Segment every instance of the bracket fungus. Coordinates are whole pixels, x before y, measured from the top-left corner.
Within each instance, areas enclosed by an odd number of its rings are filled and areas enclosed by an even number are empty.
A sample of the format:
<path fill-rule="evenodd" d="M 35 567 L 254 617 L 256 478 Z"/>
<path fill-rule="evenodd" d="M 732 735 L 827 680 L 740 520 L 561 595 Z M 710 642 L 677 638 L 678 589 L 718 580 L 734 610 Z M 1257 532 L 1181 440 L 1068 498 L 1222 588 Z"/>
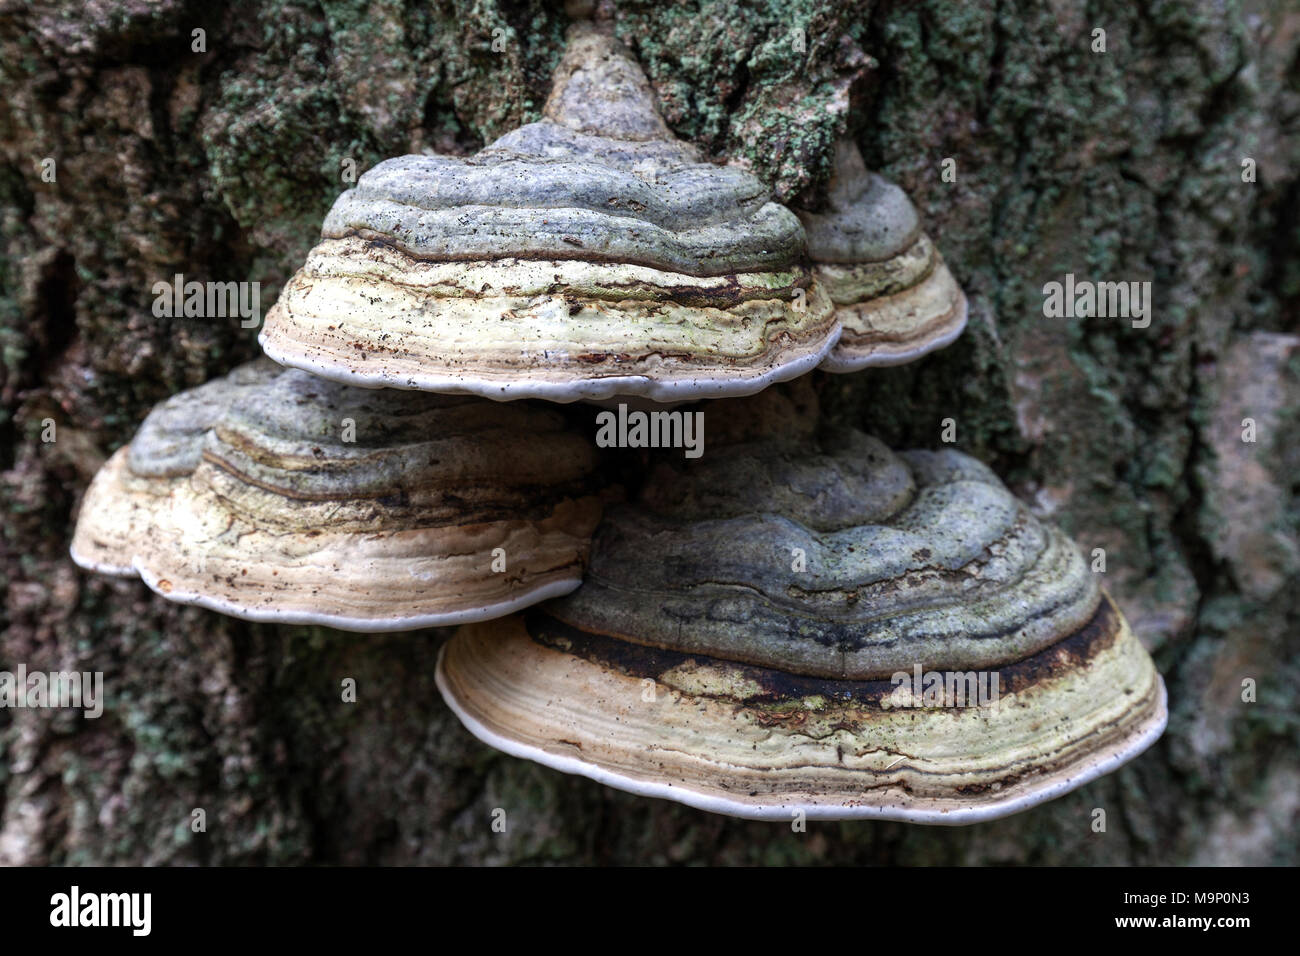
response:
<path fill-rule="evenodd" d="M 622 44 L 589 25 L 574 26 L 541 120 L 510 132 L 471 157 L 403 156 L 377 164 L 336 201 L 304 266 L 286 285 L 259 336 L 267 359 L 163 402 L 97 475 L 85 497 L 70 551 L 83 568 L 138 576 L 166 598 L 254 620 L 376 631 L 462 624 L 437 657 L 437 684 L 470 731 L 501 750 L 631 791 L 747 818 L 876 818 L 957 825 L 1007 815 L 1067 792 L 1133 758 L 1158 737 L 1167 721 L 1164 684 L 1146 652 L 1064 533 L 1038 520 L 980 463 L 953 450 L 895 452 L 860 430 L 821 426 L 807 381 L 740 400 L 819 366 L 833 373 L 905 362 L 953 342 L 966 324 L 967 302 L 902 190 L 867 170 L 855 144 L 840 142 L 825 212 L 790 212 L 744 169 L 707 163 L 665 126 L 646 77 Z M 710 457 L 656 456 L 635 499 L 604 509 L 594 446 L 557 409 L 515 399 L 669 402 L 731 397 L 713 406 Z"/>
<path fill-rule="evenodd" d="M 870 367 L 904 364 L 952 343 L 965 329 L 968 303 L 931 239 L 922 231 L 917 211 L 902 189 L 867 169 L 857 145 L 847 138 L 837 143 L 826 212 L 798 211 L 805 228 L 809 255 L 816 267 L 818 280 L 832 300 L 843 329 L 839 341 L 820 367 L 829 372 L 851 372 Z"/>
<path fill-rule="evenodd" d="M 624 396 L 667 402 L 749 394 L 812 369 L 828 354 L 840 331 L 830 300 L 811 277 L 801 224 L 755 177 L 737 168 L 701 162 L 697 149 L 673 136 L 658 112 L 649 82 L 624 46 L 587 24 L 573 29 L 541 120 L 510 132 L 468 159 L 417 154 L 382 161 L 339 198 L 324 222 L 321 239 L 268 314 L 260 340 L 267 355 L 284 364 L 355 385 L 476 394 L 494 399 L 603 400 Z"/>
<path fill-rule="evenodd" d="M 349 630 L 382 631 L 461 623 L 504 614 L 576 588 L 599 512 L 594 449 L 556 410 L 527 403 L 506 405 L 476 398 L 353 388 L 293 370 L 267 374 L 270 363 L 257 363 L 217 382 L 174 397 L 153 412 L 131 445 L 117 453 L 96 478 L 83 504 L 71 552 L 78 563 L 94 570 L 139 574 L 151 588 L 168 598 L 252 620 L 326 625 Z"/>
<path fill-rule="evenodd" d="M 136 550 L 151 538 L 157 516 L 173 493 L 199 465 L 205 434 L 241 395 L 259 388 L 283 373 L 282 367 L 264 358 L 245 364 L 224 376 L 169 397 L 150 412 L 130 443 L 118 449 L 96 474 L 83 498 L 69 553 L 77 565 L 101 574 L 135 577 L 138 573 L 133 565 Z"/>
<path fill-rule="evenodd" d="M 1054 527 L 1041 523 L 980 463 L 953 450 L 892 453 L 880 441 L 850 429 L 801 434 L 776 429 L 719 447 L 701 462 L 660 461 L 635 500 L 609 508 L 595 537 L 586 583 L 573 594 L 507 618 L 462 627 L 442 651 L 436 676 L 444 696 L 467 727 L 484 741 L 508 753 L 637 793 L 747 818 L 878 818 L 959 825 L 1013 813 L 1073 789 L 1133 757 L 1158 737 L 1166 721 L 1164 685 L 1150 658 L 1072 544 Z"/>

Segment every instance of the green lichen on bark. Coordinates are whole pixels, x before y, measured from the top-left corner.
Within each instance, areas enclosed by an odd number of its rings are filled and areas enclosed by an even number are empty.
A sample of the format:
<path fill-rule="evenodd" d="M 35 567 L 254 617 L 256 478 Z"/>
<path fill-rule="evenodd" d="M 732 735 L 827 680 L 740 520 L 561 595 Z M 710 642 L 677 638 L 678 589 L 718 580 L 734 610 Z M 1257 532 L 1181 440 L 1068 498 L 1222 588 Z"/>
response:
<path fill-rule="evenodd" d="M 864 6 L 803 1 L 792 3 L 743 3 L 736 0 L 699 0 L 681 4 L 630 3 L 619 6 L 618 33 L 639 55 L 659 93 L 666 120 L 682 136 L 698 143 L 709 153 L 742 162 L 767 179 L 779 201 L 789 200 L 828 175 L 832 145 L 845 126 L 851 93 L 872 65 L 858 42 L 865 28 Z"/>
<path fill-rule="evenodd" d="M 77 499 L 100 461 L 129 436 L 152 403 L 256 354 L 252 333 L 233 322 L 155 317 L 152 284 L 172 277 L 261 281 L 264 309 L 313 241 L 351 158 L 358 174 L 385 156 L 416 150 L 465 154 L 539 113 L 567 23 L 558 4 L 245 1 L 203 9 L 175 0 L 99 6 L 58 3 L 0 11 L 0 492 L 0 584 L 6 591 L 0 665 L 104 671 L 109 703 L 99 722 L 57 712 L 0 711 L 0 860 L 55 863 L 984 862 L 1296 862 L 1300 507 L 1293 476 L 1300 472 L 1300 329 L 1300 31 L 1287 2 L 1030 3 L 642 1 L 601 4 L 646 67 L 671 127 L 716 159 L 746 163 L 783 198 L 817 202 L 837 134 L 851 129 L 870 164 L 906 187 L 971 301 L 971 325 L 960 342 L 916 365 L 817 379 L 827 416 L 860 424 L 895 446 L 938 446 L 943 419 L 954 419 L 959 447 L 989 462 L 1028 502 L 1107 555 L 1107 581 L 1170 682 L 1171 724 L 1164 741 L 1125 770 L 1018 818 L 955 831 L 871 823 L 811 824 L 805 834 L 642 800 L 496 754 L 469 738 L 438 698 L 431 672 L 441 632 L 361 638 L 320 629 L 254 626 L 156 600 L 142 585 L 83 576 L 65 556 Z M 1066 274 L 1154 282 L 1154 321 L 1145 331 L 1108 318 L 1069 322 L 1044 318 L 1042 285 Z M 1110 812 L 1108 834 L 1090 831 L 1092 808 Z M 1258 702 L 1241 703 L 1241 680 L 1258 680 Z M 1260 424 L 1256 444 L 1239 440 L 1246 417 Z M 358 703 L 342 703 L 343 679 L 357 680 Z M 1258 182 L 1241 181 L 1244 157 L 1258 162 Z M 41 181 L 41 159 L 56 160 L 57 181 Z M 1095 28 L 1106 29 L 1107 53 L 1091 52 Z M 58 441 L 41 442 L 44 419 L 57 422 Z M 189 826 L 197 808 L 207 812 L 206 834 Z M 505 810 L 506 832 L 491 830 L 493 810 Z M 940 176 L 947 157 L 956 160 L 955 183 Z"/>

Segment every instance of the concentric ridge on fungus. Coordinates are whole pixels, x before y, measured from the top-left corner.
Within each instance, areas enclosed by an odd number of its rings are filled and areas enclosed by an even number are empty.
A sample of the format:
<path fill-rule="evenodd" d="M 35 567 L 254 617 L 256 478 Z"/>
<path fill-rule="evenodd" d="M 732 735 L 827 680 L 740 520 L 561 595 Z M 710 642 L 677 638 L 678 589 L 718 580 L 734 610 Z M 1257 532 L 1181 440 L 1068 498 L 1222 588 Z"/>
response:
<path fill-rule="evenodd" d="M 245 394 L 255 391 L 285 372 L 282 367 L 264 358 L 240 366 L 229 374 L 177 394 L 158 405 L 147 416 L 130 443 L 117 450 L 95 476 L 83 499 L 69 552 L 79 566 L 98 573 L 133 577 L 138 574 L 132 562 L 138 544 L 151 539 L 157 515 L 175 490 L 188 479 L 200 462 L 204 437 L 225 411 Z"/>
<path fill-rule="evenodd" d="M 804 265 L 804 232 L 795 214 L 772 201 L 761 182 L 739 169 L 702 163 L 695 148 L 674 138 L 659 115 L 646 77 L 620 43 L 589 28 L 577 27 L 558 69 L 542 120 L 508 133 L 471 158 L 408 155 L 381 162 L 338 199 L 324 222 L 323 237 L 267 316 L 260 342 L 276 361 L 357 385 L 474 393 L 496 399 L 600 400 L 627 394 L 663 401 L 750 393 L 813 368 L 828 353 L 839 332 L 830 301 Z"/>
<path fill-rule="evenodd" d="M 798 211 L 807 233 L 808 251 L 816 269 L 818 280 L 834 303 L 842 328 L 841 338 L 820 367 L 829 372 L 853 372 L 869 367 L 904 364 L 952 343 L 963 331 L 967 318 L 967 300 L 929 237 L 922 231 L 916 209 L 902 189 L 867 169 L 856 144 L 847 139 L 838 142 L 826 212 Z"/>
<path fill-rule="evenodd" d="M 594 449 L 553 410 L 529 404 L 505 405 L 471 397 L 360 389 L 258 364 L 169 400 L 152 413 L 131 445 L 114 454 L 85 497 L 72 548 L 73 559 L 87 568 L 137 574 L 167 598 L 254 620 L 318 624 L 367 632 L 479 621 L 576 588 L 601 505 L 594 494 Z M 492 569 L 494 556 L 505 560 L 505 571 Z"/>
<path fill-rule="evenodd" d="M 497 748 L 624 789 L 737 816 L 788 819 L 795 809 L 820 818 L 872 817 L 930 823 L 967 823 L 1012 813 L 1069 791 L 1134 757 L 1160 735 L 1165 721 L 1164 686 L 1150 659 L 1075 548 L 1054 528 L 1040 523 L 980 463 L 954 451 L 892 453 L 875 439 L 852 430 L 791 431 L 787 423 L 722 447 L 716 435 L 708 457 L 692 463 L 661 461 L 636 501 L 609 509 L 593 544 L 587 582 L 570 596 L 497 621 L 465 627 L 443 648 L 438 685 L 467 728 Z M 998 700 L 953 707 L 917 706 L 908 681 L 918 667 L 926 673 L 998 676 Z M 806 554 L 806 571 L 792 571 L 794 548 Z M 723 405 L 720 421 L 746 414 Z"/>

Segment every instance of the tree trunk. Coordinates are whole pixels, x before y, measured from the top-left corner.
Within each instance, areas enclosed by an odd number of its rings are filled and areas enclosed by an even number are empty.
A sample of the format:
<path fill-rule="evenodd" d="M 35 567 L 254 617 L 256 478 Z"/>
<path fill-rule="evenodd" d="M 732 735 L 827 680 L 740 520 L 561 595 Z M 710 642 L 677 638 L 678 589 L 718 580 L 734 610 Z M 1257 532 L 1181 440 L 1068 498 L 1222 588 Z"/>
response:
<path fill-rule="evenodd" d="M 255 333 L 234 320 L 155 317 L 152 285 L 173 278 L 261 282 L 263 310 L 303 259 L 351 161 L 359 173 L 384 157 L 423 150 L 462 154 L 538 114 L 567 26 L 563 12 L 536 0 L 464 0 L 425 7 L 388 0 L 85 3 L 0 1 L 0 345 L 1 669 L 103 671 L 107 702 L 97 721 L 70 710 L 0 709 L 0 863 L 992 863 L 1295 863 L 1300 852 L 1300 586 L 1300 446 L 1300 10 L 1288 0 L 1144 2 L 779 1 L 614 2 L 617 30 L 646 66 L 671 127 L 715 156 L 747 163 L 783 200 L 816 199 L 838 134 L 849 128 L 873 166 L 906 188 L 971 301 L 971 325 L 955 346 L 910 366 L 818 379 L 827 415 L 855 422 L 895 447 L 937 447 L 944 418 L 955 421 L 958 447 L 988 462 L 1026 502 L 1106 558 L 1106 581 L 1168 680 L 1171 715 L 1166 737 L 1125 769 L 1038 809 L 995 823 L 953 829 L 864 822 L 791 827 L 734 820 L 630 795 L 494 753 L 464 731 L 439 698 L 431 671 L 444 631 L 374 636 L 246 623 L 156 599 L 142 584 L 87 576 L 66 555 L 72 524 L 88 479 L 157 401 L 256 355 Z M 1045 317 L 1043 285 L 1065 277 L 1153 283 L 1150 327 L 1118 319 Z M 340 683 L 355 678 L 358 702 L 343 703 Z M 506 810 L 507 832 L 492 831 L 493 809 Z M 1107 810 L 1107 832 L 1092 831 L 1096 807 Z"/>

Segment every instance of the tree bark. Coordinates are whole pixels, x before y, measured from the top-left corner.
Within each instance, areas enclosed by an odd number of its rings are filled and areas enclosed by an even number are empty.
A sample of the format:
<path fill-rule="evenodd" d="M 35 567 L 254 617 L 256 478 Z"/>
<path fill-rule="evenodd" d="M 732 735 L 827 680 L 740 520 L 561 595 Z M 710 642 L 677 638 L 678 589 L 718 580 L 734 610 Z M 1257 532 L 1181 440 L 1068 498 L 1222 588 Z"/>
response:
<path fill-rule="evenodd" d="M 359 173 L 384 157 L 423 150 L 463 154 L 537 114 L 563 43 L 564 12 L 534 0 L 464 0 L 425 7 L 386 0 L 246 0 L 228 6 L 177 1 L 0 3 L 0 347 L 1 669 L 103 671 L 107 703 L 98 721 L 64 710 L 0 710 L 0 863 L 548 863 L 1295 863 L 1300 852 L 1300 587 L 1300 446 L 1300 10 L 1287 0 L 1157 2 L 740 0 L 604 3 L 656 86 L 669 125 L 713 156 L 747 163 L 784 200 L 817 199 L 837 136 L 849 129 L 874 167 L 906 188 L 971 301 L 971 324 L 959 343 L 912 366 L 817 379 L 827 415 L 857 424 L 896 447 L 938 447 L 943 420 L 955 421 L 958 447 L 986 461 L 1037 511 L 1107 557 L 1106 581 L 1167 679 L 1171 714 L 1166 737 L 1128 767 L 1041 808 L 998 822 L 953 830 L 888 823 L 810 824 L 806 834 L 637 798 L 492 752 L 464 731 L 439 698 L 431 672 L 444 631 L 374 636 L 249 624 L 158 600 L 141 584 L 85 575 L 66 556 L 79 499 L 94 471 L 157 401 L 256 355 L 255 334 L 235 321 L 156 318 L 151 286 L 172 278 L 261 282 L 264 309 L 313 243 L 350 159 Z M 1068 274 L 1100 281 L 1152 281 L 1152 323 L 1044 317 L 1043 286 Z M 342 702 L 340 683 L 355 678 L 358 702 Z M 1093 808 L 1107 810 L 1107 832 L 1093 832 Z M 507 811 L 506 833 L 492 830 L 494 808 Z M 1243 702 L 1243 679 L 1257 682 L 1256 701 Z"/>

